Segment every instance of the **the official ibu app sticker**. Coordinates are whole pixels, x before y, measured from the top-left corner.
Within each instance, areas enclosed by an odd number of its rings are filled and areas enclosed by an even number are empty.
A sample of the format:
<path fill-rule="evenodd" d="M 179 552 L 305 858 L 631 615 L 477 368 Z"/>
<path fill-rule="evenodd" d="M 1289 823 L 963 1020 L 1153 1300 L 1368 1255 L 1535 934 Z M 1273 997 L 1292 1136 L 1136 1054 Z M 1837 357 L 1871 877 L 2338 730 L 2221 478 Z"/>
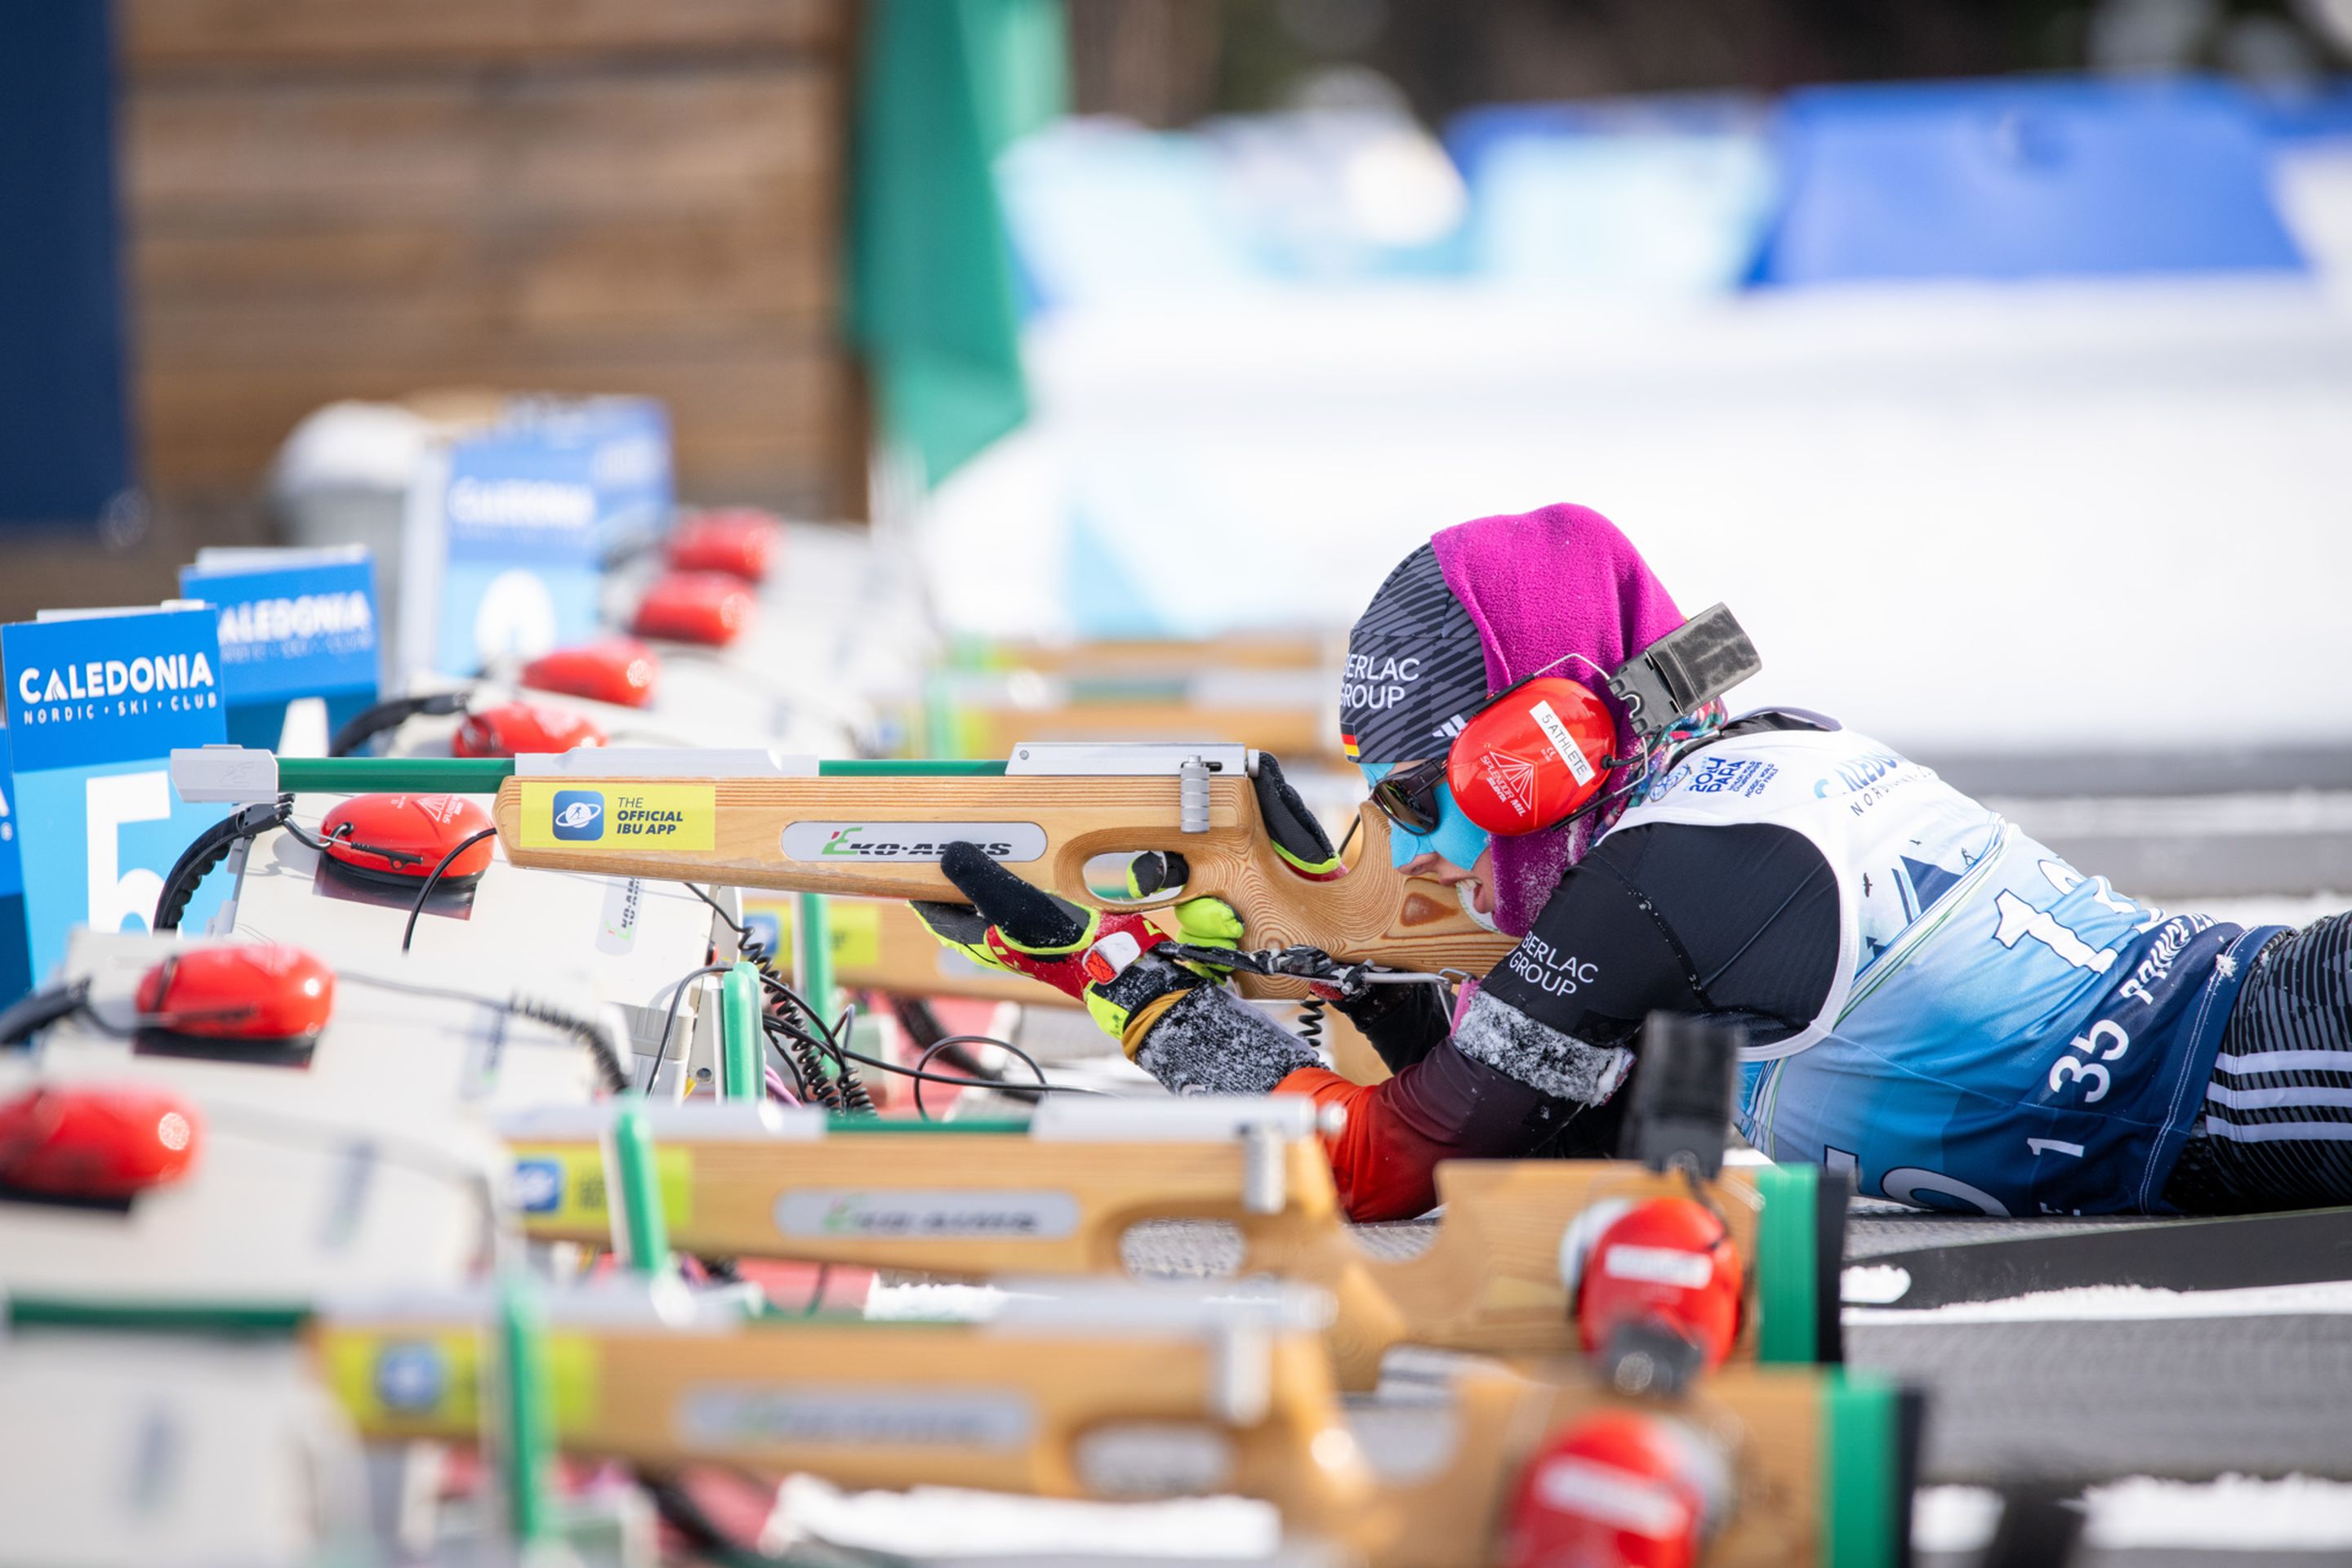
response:
<path fill-rule="evenodd" d="M 604 830 L 604 801 L 602 792 L 579 790 L 557 791 L 554 797 L 551 823 L 554 838 L 567 841 L 592 841 L 603 837 Z"/>
<path fill-rule="evenodd" d="M 374 1393 L 382 1406 L 390 1412 L 413 1414 L 430 1411 L 439 1405 L 447 1387 L 446 1367 L 438 1347 L 427 1341 L 388 1342 L 378 1352 L 373 1370 Z"/>
<path fill-rule="evenodd" d="M 525 1158 L 517 1160 L 514 1169 L 512 1191 L 513 1201 L 520 1211 L 528 1214 L 554 1213 L 561 1207 L 565 1187 L 565 1172 L 561 1161 L 549 1158 Z"/>
<path fill-rule="evenodd" d="M 649 849 L 711 850 L 715 835 L 715 790 L 711 785 L 646 784 L 588 789 L 558 787 L 551 781 L 525 781 L 523 794 L 523 847 L 589 847 L 624 851 Z"/>

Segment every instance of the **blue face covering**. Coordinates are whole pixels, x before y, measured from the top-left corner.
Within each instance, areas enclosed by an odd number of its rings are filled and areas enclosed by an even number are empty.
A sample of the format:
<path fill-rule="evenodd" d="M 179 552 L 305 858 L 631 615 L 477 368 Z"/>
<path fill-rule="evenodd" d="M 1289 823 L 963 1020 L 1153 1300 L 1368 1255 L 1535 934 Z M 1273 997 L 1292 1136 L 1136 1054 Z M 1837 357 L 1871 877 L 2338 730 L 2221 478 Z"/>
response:
<path fill-rule="evenodd" d="M 1392 865 L 1400 867 L 1422 854 L 1433 852 L 1465 870 L 1472 867 L 1491 844 L 1491 836 L 1466 818 L 1453 798 L 1449 786 L 1441 784 L 1435 795 L 1439 816 L 1434 830 L 1426 836 L 1412 835 L 1393 822 L 1389 825 Z M 1358 764 L 1369 782 L 1375 785 L 1391 771 L 1394 764 Z"/>

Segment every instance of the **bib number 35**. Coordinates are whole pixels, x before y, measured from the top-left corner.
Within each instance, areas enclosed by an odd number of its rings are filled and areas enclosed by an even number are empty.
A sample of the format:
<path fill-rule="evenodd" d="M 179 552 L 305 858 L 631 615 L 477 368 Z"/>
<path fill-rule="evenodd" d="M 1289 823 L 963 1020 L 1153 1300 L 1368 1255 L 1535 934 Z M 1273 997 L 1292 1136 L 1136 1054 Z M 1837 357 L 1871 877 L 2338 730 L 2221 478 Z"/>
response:
<path fill-rule="evenodd" d="M 2063 1093 L 2070 1085 L 2083 1086 L 2082 1101 L 2090 1104 L 2105 1098 L 2111 1087 L 2109 1068 L 2104 1064 L 2120 1059 L 2128 1050 L 2129 1038 L 2126 1031 L 2110 1020 L 2098 1020 L 2085 1034 L 2075 1037 L 2069 1044 L 2069 1052 L 2079 1051 L 2083 1055 L 2063 1054 L 2053 1064 L 2047 1081 L 2052 1093 Z"/>

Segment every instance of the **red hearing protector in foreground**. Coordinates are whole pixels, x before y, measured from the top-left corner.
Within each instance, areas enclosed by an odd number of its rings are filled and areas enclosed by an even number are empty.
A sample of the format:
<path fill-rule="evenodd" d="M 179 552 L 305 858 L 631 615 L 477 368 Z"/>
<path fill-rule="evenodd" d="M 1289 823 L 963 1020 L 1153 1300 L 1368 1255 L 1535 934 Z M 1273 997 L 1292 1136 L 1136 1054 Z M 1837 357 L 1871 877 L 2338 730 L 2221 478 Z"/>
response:
<path fill-rule="evenodd" d="M 724 573 L 753 584 L 766 580 L 780 542 L 778 520 L 772 514 L 755 508 L 721 508 L 703 510 L 682 518 L 667 541 L 667 564 L 678 571 Z"/>
<path fill-rule="evenodd" d="M 1601 700 L 1579 682 L 1561 677 L 1538 677 L 1515 685 L 1480 708 L 1455 738 L 1447 755 L 1447 783 L 1455 802 L 1473 824 L 1500 837 L 1524 835 L 1554 824 L 1596 797 L 1607 779 L 1617 738 L 1616 721 Z"/>
<path fill-rule="evenodd" d="M 176 1094 L 146 1087 L 77 1085 L 41 1087 L 0 1104 L 0 1186 L 47 1195 L 116 1201 L 183 1178 L 198 1152 L 201 1121 L 193 1105 Z"/>
<path fill-rule="evenodd" d="M 753 613 L 754 596 L 740 579 L 725 574 L 704 572 L 676 572 L 657 580 L 648 590 L 637 608 L 632 629 L 637 636 L 717 646 L 730 644 L 748 625 Z"/>
<path fill-rule="evenodd" d="M 330 858 L 344 869 L 378 879 L 406 883 L 429 876 L 463 842 L 493 827 L 484 808 L 465 796 L 450 795 L 371 795 L 353 797 L 335 806 L 322 820 L 320 832 Z M 493 854 L 487 836 L 458 853 L 442 874 L 442 882 L 463 887 L 488 868 Z"/>
<path fill-rule="evenodd" d="M 520 674 L 521 683 L 528 688 L 570 695 L 620 706 L 642 708 L 651 700 L 659 670 L 658 659 L 648 647 L 632 638 L 614 637 L 551 652 L 525 665 Z"/>
<path fill-rule="evenodd" d="M 1712 1371 L 1728 1357 L 1741 1328 L 1745 1300 L 1744 1267 L 1724 1219 L 1696 1198 L 1664 1195 L 1639 1201 L 1607 1198 L 1588 1207 L 1562 1235 L 1559 1266 L 1584 1351 L 1612 1362 L 1630 1352 L 1664 1351 Z M 1659 1367 L 1670 1382 L 1678 1380 L 1675 1369 Z"/>
<path fill-rule="evenodd" d="M 452 755 L 463 758 L 509 758 L 519 754 L 561 752 L 578 747 L 601 747 L 606 742 L 605 731 L 591 719 L 559 708 L 533 703 L 511 702 L 467 712 L 451 740 Z"/>
<path fill-rule="evenodd" d="M 1685 1426 L 1661 1415 L 1627 1409 L 1604 1409 L 1581 1416 L 1536 1451 L 1514 1490 L 1500 1561 L 1506 1568 L 1695 1568 L 1706 1543 L 1727 1521 L 1736 1495 L 1730 1465 L 1714 1443 Z"/>
<path fill-rule="evenodd" d="M 335 975 L 324 963 L 304 950 L 283 944 L 237 944 L 193 947 L 175 952 L 143 976 L 134 995 L 142 1025 L 187 1036 L 239 1040 L 298 1041 L 314 1038 L 328 1023 L 332 1005 Z"/>

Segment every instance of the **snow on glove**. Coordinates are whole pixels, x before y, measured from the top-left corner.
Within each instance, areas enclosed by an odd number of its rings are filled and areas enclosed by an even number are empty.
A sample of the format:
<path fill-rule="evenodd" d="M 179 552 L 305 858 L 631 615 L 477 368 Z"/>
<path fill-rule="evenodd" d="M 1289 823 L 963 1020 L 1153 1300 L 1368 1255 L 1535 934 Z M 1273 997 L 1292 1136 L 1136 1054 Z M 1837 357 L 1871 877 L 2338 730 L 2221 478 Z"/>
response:
<path fill-rule="evenodd" d="M 916 910 L 943 940 L 970 952 L 983 952 L 993 967 L 1031 975 L 1081 1001 L 1100 1027 L 1120 1041 L 1131 1058 L 1148 1026 L 1181 994 L 1208 983 L 1205 974 L 1155 951 L 1170 940 L 1137 913 L 1085 909 L 1032 885 L 969 842 L 949 844 L 940 861 L 942 872 L 973 904 L 971 911 L 919 902 Z M 971 939 L 973 922 L 980 926 L 977 942 Z"/>

